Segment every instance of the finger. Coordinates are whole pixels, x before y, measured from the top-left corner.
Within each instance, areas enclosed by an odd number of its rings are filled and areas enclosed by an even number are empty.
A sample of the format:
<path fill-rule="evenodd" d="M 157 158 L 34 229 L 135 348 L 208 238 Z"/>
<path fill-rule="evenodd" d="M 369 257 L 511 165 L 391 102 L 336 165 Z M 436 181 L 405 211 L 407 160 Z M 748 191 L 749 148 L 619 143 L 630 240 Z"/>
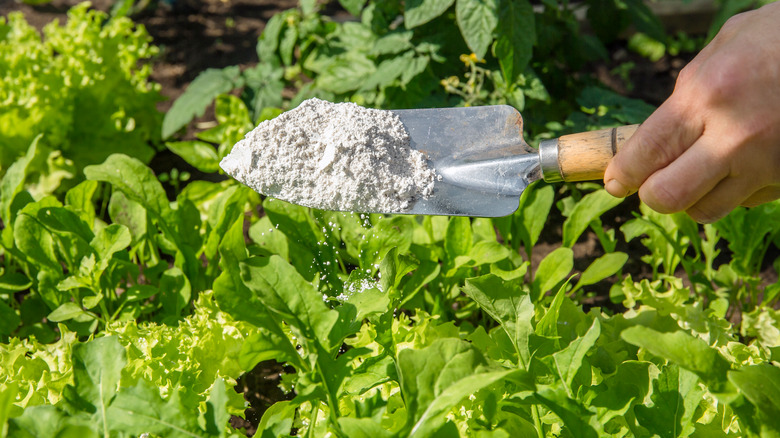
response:
<path fill-rule="evenodd" d="M 703 125 L 698 116 L 686 116 L 685 102 L 673 95 L 638 128 L 636 132 L 616 154 L 605 171 L 604 181 L 606 190 L 614 196 L 623 197 L 637 191 L 649 176 L 668 165 L 684 152 L 703 133 Z"/>
<path fill-rule="evenodd" d="M 755 180 L 745 177 L 735 178 L 729 177 L 722 180 L 709 192 L 693 205 L 686 210 L 686 213 L 697 222 L 702 223 L 712 223 L 720 219 L 725 216 L 751 196 L 757 189 Z"/>
<path fill-rule="evenodd" d="M 649 177 L 641 187 L 639 191 L 640 199 L 653 209 L 662 213 L 670 213 L 687 210 L 716 187 L 718 183 L 729 175 L 730 162 L 727 158 L 718 154 L 718 150 L 707 137 L 702 137 L 674 161 Z M 744 196 L 734 202 L 735 206 L 747 196 Z"/>
<path fill-rule="evenodd" d="M 743 201 L 740 205 L 747 207 L 753 207 L 769 202 L 780 199 L 780 186 L 769 186 L 761 189 L 757 191 L 749 197 Z"/>

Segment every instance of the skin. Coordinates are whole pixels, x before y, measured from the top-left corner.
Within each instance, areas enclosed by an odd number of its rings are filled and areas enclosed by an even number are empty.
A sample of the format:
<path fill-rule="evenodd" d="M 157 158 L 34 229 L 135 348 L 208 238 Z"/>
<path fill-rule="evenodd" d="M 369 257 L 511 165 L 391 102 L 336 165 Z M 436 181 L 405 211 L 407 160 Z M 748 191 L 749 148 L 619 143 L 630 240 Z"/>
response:
<path fill-rule="evenodd" d="M 780 198 L 780 1 L 731 18 L 712 41 L 681 71 L 672 94 L 639 128 L 612 160 L 605 173 L 605 189 L 615 197 L 624 197 L 638 191 L 642 201 L 658 212 L 669 213 L 684 211 L 700 223 L 713 223 L 738 206 L 754 206 Z"/>

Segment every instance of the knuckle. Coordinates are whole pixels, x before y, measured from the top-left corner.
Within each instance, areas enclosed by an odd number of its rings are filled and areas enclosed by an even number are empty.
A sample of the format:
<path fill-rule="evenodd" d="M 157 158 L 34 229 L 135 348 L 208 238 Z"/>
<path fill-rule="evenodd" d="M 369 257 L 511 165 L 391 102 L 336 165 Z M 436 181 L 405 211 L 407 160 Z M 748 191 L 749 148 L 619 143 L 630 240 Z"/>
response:
<path fill-rule="evenodd" d="M 654 210 L 665 214 L 678 212 L 684 210 L 687 206 L 683 199 L 683 195 L 677 191 L 669 188 L 666 184 L 660 183 L 655 180 L 651 179 L 640 187 L 639 194 L 641 200 Z"/>
<path fill-rule="evenodd" d="M 733 33 L 738 30 L 742 21 L 749 15 L 748 11 L 731 16 L 723 25 L 718 33 L 725 34 L 729 34 Z"/>
<path fill-rule="evenodd" d="M 677 74 L 676 84 L 676 88 L 682 88 L 693 82 L 695 77 L 698 70 L 698 66 L 696 62 L 691 62 L 683 67 Z"/>
<path fill-rule="evenodd" d="M 669 143 L 654 135 L 648 135 L 641 138 L 638 146 L 644 155 L 642 158 L 644 162 L 649 164 L 656 168 L 660 168 L 664 167 L 676 159 L 678 154 Z"/>
<path fill-rule="evenodd" d="M 728 55 L 718 67 L 709 76 L 709 95 L 711 101 L 716 102 L 725 102 L 732 101 L 736 95 L 740 94 L 740 88 L 744 85 L 746 78 L 746 74 L 738 55 Z"/>
<path fill-rule="evenodd" d="M 687 214 L 698 223 L 707 224 L 715 222 L 724 216 L 725 216 L 725 213 L 721 211 L 716 211 L 710 208 L 697 204 L 685 210 Z"/>

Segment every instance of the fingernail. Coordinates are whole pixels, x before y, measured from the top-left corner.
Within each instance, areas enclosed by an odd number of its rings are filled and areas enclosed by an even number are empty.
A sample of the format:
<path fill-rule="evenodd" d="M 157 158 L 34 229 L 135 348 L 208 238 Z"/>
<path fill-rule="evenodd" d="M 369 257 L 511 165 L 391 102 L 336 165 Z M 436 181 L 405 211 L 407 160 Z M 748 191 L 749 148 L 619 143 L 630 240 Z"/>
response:
<path fill-rule="evenodd" d="M 621 183 L 615 179 L 611 179 L 605 183 L 605 189 L 613 196 L 622 198 L 629 195 L 629 190 Z"/>

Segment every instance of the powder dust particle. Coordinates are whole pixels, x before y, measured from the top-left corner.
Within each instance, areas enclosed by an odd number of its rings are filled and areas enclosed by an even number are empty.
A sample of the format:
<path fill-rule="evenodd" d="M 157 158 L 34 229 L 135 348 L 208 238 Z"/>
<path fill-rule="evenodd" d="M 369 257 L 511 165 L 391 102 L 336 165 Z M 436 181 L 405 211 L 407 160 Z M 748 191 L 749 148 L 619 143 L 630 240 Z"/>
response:
<path fill-rule="evenodd" d="M 313 98 L 271 120 L 262 122 L 235 145 L 232 151 L 220 163 L 222 169 L 237 180 L 258 192 L 299 205 L 328 210 L 390 213 L 408 211 L 417 199 L 430 197 L 437 174 L 427 164 L 424 154 L 410 148 L 409 136 L 398 116 L 389 111 L 364 108 L 352 103 L 333 103 Z"/>

